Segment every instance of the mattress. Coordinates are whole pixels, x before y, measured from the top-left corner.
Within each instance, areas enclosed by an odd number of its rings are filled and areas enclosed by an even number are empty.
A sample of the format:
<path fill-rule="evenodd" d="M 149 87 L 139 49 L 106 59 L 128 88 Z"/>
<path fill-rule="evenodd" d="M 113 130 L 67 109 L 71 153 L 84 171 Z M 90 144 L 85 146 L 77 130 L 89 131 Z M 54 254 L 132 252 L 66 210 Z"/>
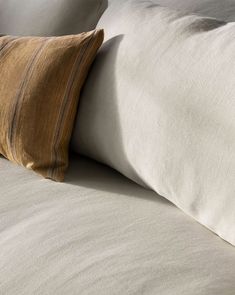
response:
<path fill-rule="evenodd" d="M 42 178 L 1 158 L 0 159 L 0 294 L 70 294 L 123 295 L 128 294 L 191 295 L 235 295 L 235 249 L 155 193 L 138 186 L 112 170 L 88 159 L 73 155 L 65 183 L 56 183 Z"/>

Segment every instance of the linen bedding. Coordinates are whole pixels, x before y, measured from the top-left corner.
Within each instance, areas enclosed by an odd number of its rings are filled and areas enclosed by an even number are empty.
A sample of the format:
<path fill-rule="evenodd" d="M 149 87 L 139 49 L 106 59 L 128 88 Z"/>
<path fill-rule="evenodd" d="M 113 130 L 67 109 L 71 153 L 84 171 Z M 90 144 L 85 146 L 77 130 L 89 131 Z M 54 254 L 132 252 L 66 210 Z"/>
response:
<path fill-rule="evenodd" d="M 211 17 L 216 18 L 227 21 L 235 21 L 235 0 L 152 0 L 152 3 L 157 4 L 171 8 L 176 9 L 182 12 L 189 13 L 194 13 L 199 15 Z M 109 0 L 109 6 L 114 5 L 122 6 L 127 0 Z M 137 2 L 142 0 L 134 0 Z"/>
<path fill-rule="evenodd" d="M 186 13 L 160 6 L 151 0 L 140 1 L 130 0 L 107 9 L 96 27 L 105 29 L 105 41 L 99 52 L 85 85 L 80 102 L 79 113 L 73 138 L 73 148 L 77 151 L 96 160 L 111 166 L 129 178 L 142 185 L 152 189 L 172 202 L 188 214 L 230 243 L 235 246 L 235 102 L 234 98 L 235 86 L 234 80 L 235 74 L 235 23 Z"/>
<path fill-rule="evenodd" d="M 112 170 L 83 157 L 72 156 L 69 170 L 65 183 L 57 183 L 39 178 L 37 175 L 0 157 L 0 294 L 14 295 L 37 294 L 74 294 L 125 295 L 129 294 L 190 295 L 234 295 L 235 285 L 235 250 L 230 245 L 187 216 L 173 205 L 154 193 L 140 187 Z"/>
<path fill-rule="evenodd" d="M 49 294 L 110 295 L 144 294 L 159 295 L 235 295 L 235 252 L 233 247 L 186 215 L 172 204 L 155 193 L 139 186 L 113 170 L 84 157 L 72 155 L 69 170 L 64 183 L 57 183 L 39 178 L 36 174 L 12 163 L 0 156 L 0 294 L 7 295 Z M 106 6 L 107 1 L 63 1 L 32 1 L 0 0 L 0 27 L 3 33 L 42 35 L 60 35 L 79 32 L 94 27 Z M 158 0 L 178 9 L 197 12 L 227 20 L 233 20 L 235 1 L 230 0 L 222 1 L 198 1 Z M 23 9 L 26 2 L 28 9 Z M 68 9 L 64 10 L 65 4 Z"/>

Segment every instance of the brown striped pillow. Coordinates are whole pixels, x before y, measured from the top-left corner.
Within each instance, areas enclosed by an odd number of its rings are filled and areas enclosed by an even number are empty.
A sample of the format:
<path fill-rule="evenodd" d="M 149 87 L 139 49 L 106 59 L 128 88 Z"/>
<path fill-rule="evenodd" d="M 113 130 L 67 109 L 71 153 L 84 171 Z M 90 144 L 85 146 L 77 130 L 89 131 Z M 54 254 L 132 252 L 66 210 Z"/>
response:
<path fill-rule="evenodd" d="M 44 177 L 58 181 L 62 181 L 68 164 L 68 149 L 78 102 L 80 91 L 96 53 L 103 41 L 103 30 L 97 30 L 77 35 L 58 37 L 21 37 L 5 36 L 0 38 L 0 75 L 1 79 L 0 88 L 0 154 L 12 161 L 33 170 Z"/>

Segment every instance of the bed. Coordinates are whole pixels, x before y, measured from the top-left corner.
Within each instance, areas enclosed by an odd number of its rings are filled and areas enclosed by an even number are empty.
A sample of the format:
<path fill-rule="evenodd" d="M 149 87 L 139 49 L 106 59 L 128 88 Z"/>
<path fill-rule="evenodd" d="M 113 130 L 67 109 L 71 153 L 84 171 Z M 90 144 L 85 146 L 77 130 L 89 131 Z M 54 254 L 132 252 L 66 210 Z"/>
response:
<path fill-rule="evenodd" d="M 233 295 L 235 288 L 235 252 L 233 247 L 186 215 L 173 205 L 155 193 L 142 188 L 111 169 L 86 158 L 73 155 L 65 183 L 58 184 L 49 180 L 42 180 L 30 172 L 9 162 L 5 158 L 0 158 L 0 185 L 1 189 L 0 200 L 0 284 L 1 294 L 107 294 L 119 294 L 204 295 Z"/>
<path fill-rule="evenodd" d="M 234 220 L 235 139 L 234 102 L 233 95 L 235 66 L 230 61 L 234 60 L 235 44 L 233 39 L 235 7 L 234 0 L 219 1 L 215 0 L 186 1 L 182 0 L 111 0 L 54 0 L 50 1 L 40 0 L 34 2 L 13 0 L 0 1 L 0 34 L 11 34 L 10 42 L 20 38 L 13 35 L 32 35 L 45 37 L 70 35 L 97 28 L 104 29 L 105 39 L 88 74 L 81 92 L 77 117 L 72 125 L 70 144 L 65 157 L 69 155 L 69 167 L 64 179 L 39 175 L 1 156 L 2 140 L 5 130 L 1 120 L 1 111 L 5 106 L 0 86 L 0 294 L 7 295 L 74 295 L 235 295 L 235 227 Z M 214 68 L 210 47 L 220 49 L 215 57 L 218 61 Z M 35 142 L 31 142 L 22 153 L 31 156 Z M 45 79 L 33 84 L 37 90 L 49 80 L 42 75 Z M 15 126 L 15 138 L 22 141 Z M 41 119 L 41 113 L 34 108 L 34 113 Z M 20 85 L 25 87 L 30 83 L 23 80 Z M 187 40 L 196 40 L 193 47 Z M 201 46 L 207 50 L 199 55 Z M 35 116 L 31 126 L 38 124 Z M 209 137 L 218 131 L 220 136 Z M 34 128 L 29 128 L 38 139 Z M 23 165 L 32 168 L 31 162 Z M 211 107 L 210 101 L 217 98 Z M 191 63 L 192 69 L 186 67 Z"/>

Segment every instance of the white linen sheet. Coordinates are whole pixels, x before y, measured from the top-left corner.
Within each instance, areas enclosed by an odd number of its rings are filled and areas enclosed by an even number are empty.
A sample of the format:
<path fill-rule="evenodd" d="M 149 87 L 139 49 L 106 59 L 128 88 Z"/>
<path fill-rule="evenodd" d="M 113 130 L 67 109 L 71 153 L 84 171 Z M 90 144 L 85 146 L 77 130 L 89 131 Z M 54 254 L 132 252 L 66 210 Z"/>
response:
<path fill-rule="evenodd" d="M 117 295 L 135 294 L 172 295 L 235 295 L 235 252 L 234 248 L 155 193 L 140 187 L 108 168 L 84 158 L 73 156 L 65 183 L 58 183 L 42 179 L 33 173 L 0 158 L 0 294 L 14 295 L 27 294 L 42 294 Z"/>

